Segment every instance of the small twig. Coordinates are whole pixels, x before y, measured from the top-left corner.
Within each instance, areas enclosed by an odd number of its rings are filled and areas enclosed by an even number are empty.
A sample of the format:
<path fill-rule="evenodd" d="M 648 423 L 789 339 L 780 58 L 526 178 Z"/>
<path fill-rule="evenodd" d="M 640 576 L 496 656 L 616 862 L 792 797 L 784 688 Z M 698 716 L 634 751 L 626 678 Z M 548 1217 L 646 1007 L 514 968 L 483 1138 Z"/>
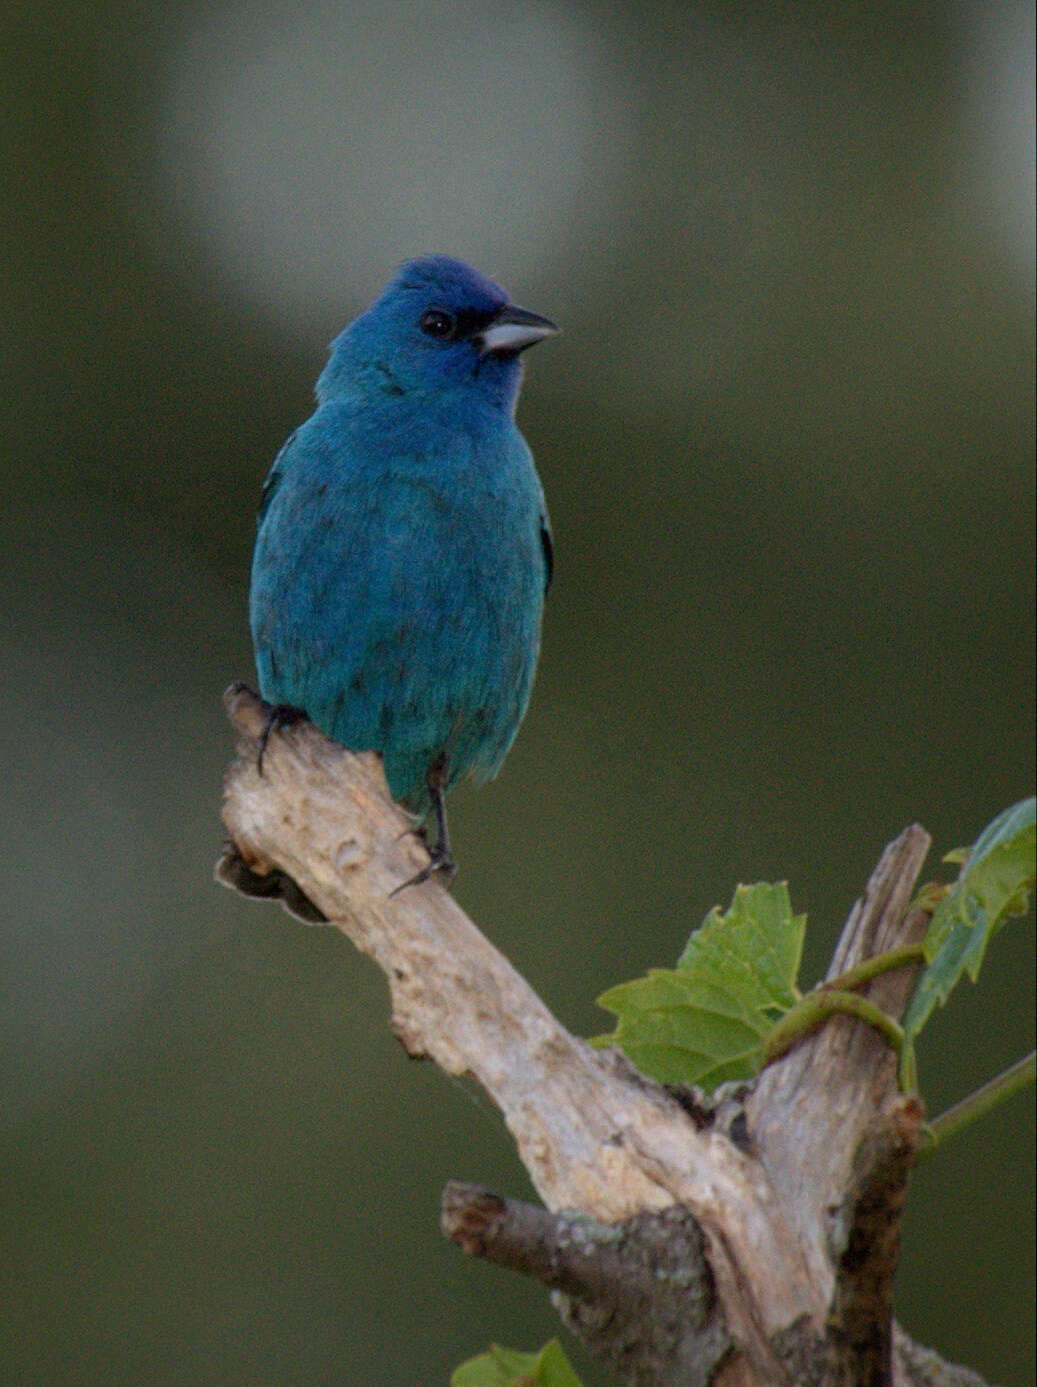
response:
<path fill-rule="evenodd" d="M 927 1127 L 924 1144 L 918 1154 L 918 1161 L 926 1160 L 951 1138 L 995 1109 L 1037 1079 L 1037 1050 L 1027 1055 L 933 1120 Z"/>
<path fill-rule="evenodd" d="M 467 1254 L 481 1257 L 495 1264 L 531 1276 L 546 1285 L 577 1297 L 611 1303 L 620 1295 L 629 1297 L 630 1289 L 625 1279 L 629 1271 L 619 1253 L 620 1244 L 615 1225 L 603 1225 L 581 1215 L 554 1214 L 537 1205 L 499 1195 L 476 1185 L 451 1180 L 444 1188 L 441 1203 L 441 1227 L 444 1234 Z"/>

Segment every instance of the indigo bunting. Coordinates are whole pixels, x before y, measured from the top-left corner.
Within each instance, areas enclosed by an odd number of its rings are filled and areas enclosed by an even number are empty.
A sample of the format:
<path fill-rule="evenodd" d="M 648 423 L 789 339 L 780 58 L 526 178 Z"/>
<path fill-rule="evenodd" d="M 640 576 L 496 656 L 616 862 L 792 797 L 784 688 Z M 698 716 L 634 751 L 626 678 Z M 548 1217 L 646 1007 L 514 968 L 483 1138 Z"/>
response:
<path fill-rule="evenodd" d="M 444 804 L 445 793 L 466 773 L 479 783 L 497 773 L 526 711 L 539 650 L 542 611 L 552 565 L 551 536 L 543 492 L 528 445 L 514 422 L 524 349 L 558 331 L 551 320 L 513 305 L 500 287 L 459 261 L 437 255 L 406 262 L 372 305 L 336 338 L 316 387 L 317 409 L 286 441 L 264 484 L 252 572 L 250 616 L 261 694 L 273 708 L 268 729 L 303 714 L 345 748 L 380 752 L 392 796 L 422 820 L 432 811 L 438 828 L 428 865 L 414 880 L 454 871 Z"/>

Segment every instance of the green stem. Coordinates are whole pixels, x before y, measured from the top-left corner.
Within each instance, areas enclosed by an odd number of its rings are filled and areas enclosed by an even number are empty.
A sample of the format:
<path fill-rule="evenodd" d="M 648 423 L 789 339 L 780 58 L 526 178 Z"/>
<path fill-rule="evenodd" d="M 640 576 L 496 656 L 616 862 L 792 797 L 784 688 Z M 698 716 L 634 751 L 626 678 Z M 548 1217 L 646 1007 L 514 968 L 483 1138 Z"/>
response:
<path fill-rule="evenodd" d="M 925 961 L 924 948 L 920 943 L 902 946 L 870 958 L 850 969 L 828 982 L 821 984 L 818 990 L 825 991 L 852 991 L 868 983 L 881 974 L 906 966 Z"/>
<path fill-rule="evenodd" d="M 918 1160 L 925 1160 L 950 1138 L 993 1110 L 1012 1096 L 1037 1079 L 1037 1051 L 1032 1051 L 1029 1055 L 1021 1059 L 970 1095 L 933 1120 L 927 1131 L 928 1140 L 918 1153 Z"/>
<path fill-rule="evenodd" d="M 771 1063 L 804 1037 L 820 1027 L 833 1015 L 842 1014 L 853 1016 L 864 1021 L 880 1032 L 895 1051 L 899 1053 L 904 1037 L 900 1026 L 871 1002 L 854 992 L 819 989 L 808 994 L 792 1007 L 770 1032 L 764 1042 L 764 1064 Z"/>

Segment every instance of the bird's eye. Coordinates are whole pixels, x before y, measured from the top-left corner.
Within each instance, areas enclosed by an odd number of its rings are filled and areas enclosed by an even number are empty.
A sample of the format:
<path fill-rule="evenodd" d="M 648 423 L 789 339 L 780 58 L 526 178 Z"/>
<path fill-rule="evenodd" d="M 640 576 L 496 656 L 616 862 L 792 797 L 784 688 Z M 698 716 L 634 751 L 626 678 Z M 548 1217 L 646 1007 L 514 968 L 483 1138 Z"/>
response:
<path fill-rule="evenodd" d="M 430 309 L 423 314 L 420 320 L 421 331 L 434 338 L 444 340 L 451 338 L 455 332 L 456 326 L 455 320 L 450 314 L 438 309 Z"/>

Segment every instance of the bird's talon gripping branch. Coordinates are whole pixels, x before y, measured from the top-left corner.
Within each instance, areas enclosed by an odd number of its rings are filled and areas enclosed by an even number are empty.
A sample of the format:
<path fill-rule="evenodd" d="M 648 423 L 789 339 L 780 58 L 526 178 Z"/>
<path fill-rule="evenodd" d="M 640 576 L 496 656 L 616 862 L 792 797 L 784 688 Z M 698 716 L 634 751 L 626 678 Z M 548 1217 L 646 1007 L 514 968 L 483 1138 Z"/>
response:
<path fill-rule="evenodd" d="M 436 821 L 437 837 L 435 844 L 428 845 L 429 861 L 422 870 L 393 890 L 389 895 L 393 896 L 410 886 L 421 884 L 437 873 L 442 877 L 444 885 L 449 887 L 458 869 L 452 855 L 445 804 L 445 788 L 448 782 L 447 769 L 447 758 L 445 754 L 436 759 L 427 775 L 427 789 Z M 423 823 L 416 830 L 424 840 L 427 832 Z"/>
<path fill-rule="evenodd" d="M 429 848 L 429 862 L 419 872 L 396 887 L 390 893 L 390 899 L 409 887 L 422 884 L 436 875 L 442 876 L 444 886 L 449 887 L 458 869 L 448 851 L 443 851 L 438 843 Z"/>
<path fill-rule="evenodd" d="M 263 760 L 270 739 L 274 732 L 284 730 L 306 719 L 305 712 L 289 704 L 280 704 L 267 707 L 263 729 L 259 738 L 257 761 L 257 768 L 259 775 L 263 775 Z"/>

